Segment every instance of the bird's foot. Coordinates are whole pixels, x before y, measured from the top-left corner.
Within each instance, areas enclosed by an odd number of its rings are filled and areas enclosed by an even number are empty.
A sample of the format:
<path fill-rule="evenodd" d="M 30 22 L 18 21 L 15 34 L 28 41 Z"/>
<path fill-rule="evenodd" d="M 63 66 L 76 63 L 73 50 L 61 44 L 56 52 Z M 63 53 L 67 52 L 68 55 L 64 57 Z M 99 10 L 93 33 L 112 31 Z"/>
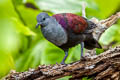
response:
<path fill-rule="evenodd" d="M 80 60 L 82 61 L 86 61 L 86 58 L 83 56 L 81 56 Z"/>
<path fill-rule="evenodd" d="M 64 63 L 66 62 L 62 62 L 59 64 L 64 65 L 68 65 Z"/>
<path fill-rule="evenodd" d="M 58 65 L 59 65 L 57 62 L 55 63 Z"/>

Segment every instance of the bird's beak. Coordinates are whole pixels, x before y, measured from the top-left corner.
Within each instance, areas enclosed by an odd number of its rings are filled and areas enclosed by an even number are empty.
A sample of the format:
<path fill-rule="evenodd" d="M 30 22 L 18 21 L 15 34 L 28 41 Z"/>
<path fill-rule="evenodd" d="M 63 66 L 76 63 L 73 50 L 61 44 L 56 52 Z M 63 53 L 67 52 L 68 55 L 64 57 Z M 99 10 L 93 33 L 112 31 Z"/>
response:
<path fill-rule="evenodd" d="M 37 23 L 36 28 L 40 27 L 38 26 L 41 25 L 41 23 Z"/>

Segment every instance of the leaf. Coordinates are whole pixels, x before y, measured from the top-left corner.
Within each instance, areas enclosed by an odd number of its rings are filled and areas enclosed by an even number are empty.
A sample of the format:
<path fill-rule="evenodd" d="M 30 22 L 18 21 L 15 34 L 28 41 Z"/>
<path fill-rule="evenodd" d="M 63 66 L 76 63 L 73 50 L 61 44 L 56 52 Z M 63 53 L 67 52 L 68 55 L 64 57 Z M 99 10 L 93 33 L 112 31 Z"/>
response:
<path fill-rule="evenodd" d="M 108 45 L 109 44 L 113 41 L 120 41 L 120 36 L 119 38 L 120 32 L 120 26 L 116 24 L 117 25 L 112 25 L 109 29 L 104 32 L 106 33 L 103 33 L 99 41 L 101 41 L 99 42 L 105 45 Z"/>
<path fill-rule="evenodd" d="M 0 49 L 0 78 L 1 78 L 7 74 L 11 69 L 15 69 L 14 62 L 12 57 L 10 53 L 6 53 L 5 51 L 1 51 Z"/>
<path fill-rule="evenodd" d="M 36 36 L 36 33 L 31 30 L 26 26 L 24 26 L 21 22 L 21 21 L 16 18 L 12 18 L 13 22 L 14 20 L 14 25 L 16 26 L 17 32 L 18 32 L 26 36 Z"/>
<path fill-rule="evenodd" d="M 119 8 L 120 0 L 103 0 L 105 1 L 101 0 L 95 0 L 95 1 L 99 7 L 100 11 L 99 12 L 101 15 L 101 19 L 105 18 L 111 15 L 116 12 L 117 9 Z"/>
<path fill-rule="evenodd" d="M 1 8 L 0 9 L 1 10 L 0 17 L 0 64 L 1 62 L 0 67 L 0 77 L 1 77 L 7 74 L 11 69 L 15 69 L 14 60 L 16 59 L 13 57 L 17 56 L 21 45 L 25 45 L 21 43 L 21 42 L 23 38 L 20 37 L 20 35 L 29 36 L 27 35 L 32 35 L 32 36 L 36 34 L 22 24 L 17 13 L 16 12 L 11 0 L 2 0 L 0 4 L 0 7 L 3 7 Z"/>
<path fill-rule="evenodd" d="M 5 0 L 3 1 L 4 0 L 0 1 L 0 7 L 3 7 L 1 8 L 0 9 L 1 10 L 0 17 L 0 78 L 6 75 L 10 70 L 15 68 L 14 63 L 14 61 L 11 54 L 12 52 L 16 52 L 19 44 L 18 42 L 18 45 L 16 45 L 18 41 L 19 42 L 17 35 L 13 26 L 13 24 L 11 20 L 9 19 L 12 17 L 18 17 L 16 13 L 14 13 L 13 7 L 10 1 Z M 9 13 L 10 12 L 12 13 Z"/>
<path fill-rule="evenodd" d="M 56 80 L 69 80 L 69 78 L 73 77 L 71 76 L 68 76 L 64 77 Z"/>
<path fill-rule="evenodd" d="M 83 78 L 81 79 L 83 80 L 93 80 L 91 78 L 85 77 Z"/>
<path fill-rule="evenodd" d="M 28 69 L 29 68 L 34 68 L 41 64 L 56 64 L 56 62 L 59 63 L 62 61 L 63 57 L 61 57 L 65 54 L 58 49 L 52 44 L 45 40 L 42 40 L 40 41 L 34 46 L 28 50 L 27 51 L 27 52 L 23 54 L 18 58 L 16 62 L 16 67 L 18 68 L 15 68 L 19 71 L 23 71 Z"/>
<path fill-rule="evenodd" d="M 86 10 L 89 11 L 89 12 L 87 12 L 87 14 L 89 17 L 94 15 L 96 12 L 98 7 L 97 6 L 94 2 L 95 1 L 87 0 L 58 0 L 60 1 L 54 0 L 35 0 L 36 3 L 39 8 L 39 9 L 43 10 L 52 11 L 54 13 L 76 13 L 80 15 L 82 7 L 83 6 L 81 6 L 83 2 L 85 2 L 87 6 Z M 89 13 L 90 12 L 90 15 Z"/>
<path fill-rule="evenodd" d="M 24 21 L 27 26 L 32 29 L 35 29 L 35 27 L 37 23 L 36 16 L 41 12 L 39 10 L 35 10 L 31 8 L 28 8 L 23 5 L 19 5 L 18 7 L 17 5 L 17 8 L 20 13 L 20 14 Z"/>
<path fill-rule="evenodd" d="M 3 18 L 7 18 L 14 17 L 18 18 L 18 16 L 15 12 L 14 10 L 14 6 L 12 4 L 11 0 L 1 0 L 0 3 L 0 12 L 1 10 L 0 15 L 1 13 L 0 18 L 2 19 Z"/>

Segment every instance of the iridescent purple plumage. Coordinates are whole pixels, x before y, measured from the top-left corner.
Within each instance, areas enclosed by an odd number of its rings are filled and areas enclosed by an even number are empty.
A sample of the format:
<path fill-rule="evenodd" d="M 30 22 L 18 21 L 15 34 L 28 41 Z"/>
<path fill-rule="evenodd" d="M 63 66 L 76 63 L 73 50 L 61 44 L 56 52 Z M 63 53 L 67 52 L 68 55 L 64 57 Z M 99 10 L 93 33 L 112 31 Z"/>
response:
<path fill-rule="evenodd" d="M 67 22 L 63 15 L 58 14 L 51 16 L 53 17 L 57 20 L 59 24 L 61 24 L 62 27 L 66 29 L 68 26 L 67 27 Z"/>
<path fill-rule="evenodd" d="M 51 17 L 54 17 L 59 23 L 59 25 L 60 23 L 62 27 L 66 29 L 68 29 L 68 28 L 72 30 L 73 32 L 78 33 L 84 32 L 88 26 L 88 23 L 87 22 L 83 17 L 75 15 L 76 14 L 68 13 L 63 13 L 59 14 L 56 14 Z"/>

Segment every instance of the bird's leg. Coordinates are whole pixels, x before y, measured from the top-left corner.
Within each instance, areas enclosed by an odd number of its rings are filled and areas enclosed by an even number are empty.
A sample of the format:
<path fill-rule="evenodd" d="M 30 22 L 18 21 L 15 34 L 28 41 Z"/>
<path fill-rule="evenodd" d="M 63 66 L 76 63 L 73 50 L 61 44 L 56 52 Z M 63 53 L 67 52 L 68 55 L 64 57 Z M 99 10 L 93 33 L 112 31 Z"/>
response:
<path fill-rule="evenodd" d="M 65 61 L 68 55 L 68 50 L 65 50 L 65 54 L 64 58 L 61 63 L 62 64 L 64 65 L 65 63 Z"/>
<path fill-rule="evenodd" d="M 81 42 L 81 55 L 80 59 L 84 59 L 83 52 L 84 46 L 84 42 Z"/>

